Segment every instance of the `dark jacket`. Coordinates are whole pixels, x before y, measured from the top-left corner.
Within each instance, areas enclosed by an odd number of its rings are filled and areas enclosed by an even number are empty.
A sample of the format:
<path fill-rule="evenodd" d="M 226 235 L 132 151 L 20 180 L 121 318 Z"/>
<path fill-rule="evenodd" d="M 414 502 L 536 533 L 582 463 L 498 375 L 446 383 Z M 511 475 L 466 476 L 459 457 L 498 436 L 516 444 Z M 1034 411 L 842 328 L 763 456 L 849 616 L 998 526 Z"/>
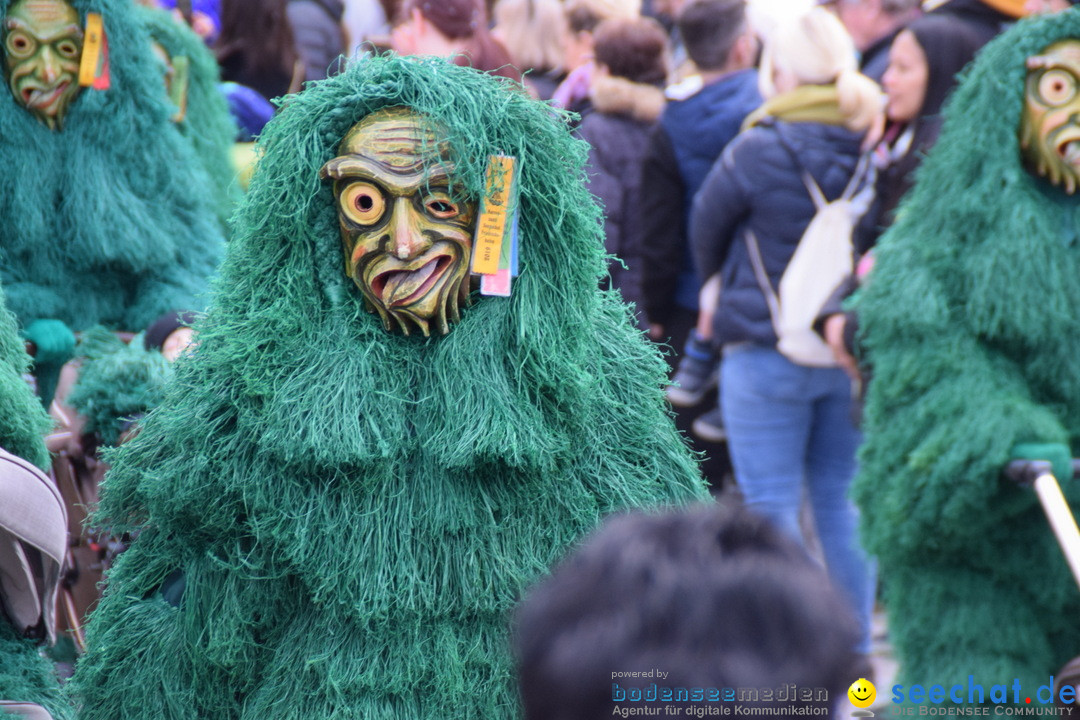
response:
<path fill-rule="evenodd" d="M 641 307 L 641 258 L 634 226 L 638 223 L 641 198 L 642 165 L 650 133 L 664 107 L 663 92 L 657 87 L 633 83 L 621 78 L 594 79 L 591 96 L 595 111 L 583 119 L 578 131 L 579 136 L 590 144 L 589 160 L 587 170 L 590 190 L 602 201 L 605 217 L 605 250 L 619 259 L 609 262 L 610 284 L 621 290 L 624 299 Z"/>
<path fill-rule="evenodd" d="M 748 229 L 756 235 L 769 280 L 775 289 L 816 209 L 801 178 L 804 170 L 813 177 L 829 201 L 840 195 L 852 176 L 860 155 L 860 135 L 841 127 L 815 123 L 789 123 L 770 121 L 745 131 L 725 150 L 719 162 L 714 166 L 695 199 L 690 226 L 690 238 L 699 273 L 703 279 L 720 270 L 723 288 L 714 321 L 714 341 L 721 344 L 747 341 L 770 347 L 777 343 L 766 299 L 754 273 L 746 241 Z"/>
<path fill-rule="evenodd" d="M 687 238 L 687 224 L 694 195 L 724 148 L 738 133 L 745 116 L 761 104 L 756 70 L 746 70 L 734 73 L 706 86 L 685 100 L 670 102 L 661 117 L 660 124 L 652 133 L 643 168 L 640 230 L 643 259 L 643 298 L 647 315 L 651 322 L 666 324 L 677 307 L 696 311 L 700 284 L 693 266 Z"/>
<path fill-rule="evenodd" d="M 338 59 L 345 50 L 343 29 L 341 23 L 344 10 L 343 0 L 290 0 L 287 6 L 287 13 L 293 32 L 297 53 L 304 63 L 306 81 L 320 80 L 339 71 Z"/>

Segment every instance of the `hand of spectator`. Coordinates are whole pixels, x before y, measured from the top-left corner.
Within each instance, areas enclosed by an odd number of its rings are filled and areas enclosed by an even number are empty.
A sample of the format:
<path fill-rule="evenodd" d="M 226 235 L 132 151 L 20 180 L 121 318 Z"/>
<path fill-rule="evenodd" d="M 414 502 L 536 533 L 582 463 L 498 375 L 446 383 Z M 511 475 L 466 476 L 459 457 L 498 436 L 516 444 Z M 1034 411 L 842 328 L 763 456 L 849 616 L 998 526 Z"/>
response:
<path fill-rule="evenodd" d="M 844 341 L 844 331 L 847 319 L 843 313 L 837 313 L 828 317 L 824 324 L 824 331 L 825 339 L 838 363 L 851 378 L 856 380 L 860 378 L 857 362 L 848 350 Z"/>
<path fill-rule="evenodd" d="M 208 41 L 217 35 L 218 29 L 213 19 L 205 13 L 195 10 L 192 14 L 192 22 L 191 29 L 205 41 Z M 172 15 L 180 22 L 186 24 L 182 15 L 179 10 L 174 10 Z"/>
<path fill-rule="evenodd" d="M 867 130 L 862 143 L 861 148 L 863 152 L 869 152 L 881 141 L 884 135 L 886 120 L 885 112 L 881 112 L 876 115 L 870 126 Z"/>
<path fill-rule="evenodd" d="M 665 329 L 662 324 L 654 323 L 649 323 L 648 334 L 650 339 L 657 342 L 663 341 L 666 337 Z"/>
<path fill-rule="evenodd" d="M 1029 15 L 1053 13 L 1061 12 L 1069 8 L 1073 4 L 1066 0 L 1025 0 L 1024 7 L 1025 12 Z"/>

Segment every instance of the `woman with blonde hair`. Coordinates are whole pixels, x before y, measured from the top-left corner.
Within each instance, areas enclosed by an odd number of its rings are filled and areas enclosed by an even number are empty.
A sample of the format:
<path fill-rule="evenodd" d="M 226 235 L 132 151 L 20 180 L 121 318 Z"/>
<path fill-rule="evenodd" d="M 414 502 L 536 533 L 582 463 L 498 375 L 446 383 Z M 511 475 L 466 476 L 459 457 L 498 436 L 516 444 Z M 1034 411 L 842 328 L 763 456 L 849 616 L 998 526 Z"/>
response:
<path fill-rule="evenodd" d="M 539 98 L 545 100 L 550 99 L 555 89 L 565 76 L 566 64 L 564 41 L 567 30 L 567 23 L 562 0 L 498 0 L 493 9 L 495 24 L 492 33 L 507 49 L 515 66 L 525 73 L 525 80 L 536 92 Z"/>
<path fill-rule="evenodd" d="M 855 45 L 837 18 L 818 8 L 775 28 L 764 48 L 760 82 L 765 104 L 747 118 L 744 131 L 728 145 L 695 198 L 689 229 L 697 270 L 703 279 L 719 273 L 723 288 L 712 324 L 714 342 L 721 347 L 721 408 L 736 480 L 749 506 L 800 540 L 799 506 L 806 493 L 830 575 L 846 595 L 863 626 L 863 651 L 868 651 L 874 579 L 872 566 L 856 541 L 857 514 L 846 493 L 855 471 L 855 454 L 861 438 L 850 417 L 852 390 L 847 374 L 837 366 L 797 364 L 779 351 L 770 305 L 782 277 L 817 209 L 809 189 L 815 184 L 829 201 L 839 197 L 866 164 L 861 162 L 861 143 L 881 113 L 882 99 L 875 83 L 857 72 Z"/>

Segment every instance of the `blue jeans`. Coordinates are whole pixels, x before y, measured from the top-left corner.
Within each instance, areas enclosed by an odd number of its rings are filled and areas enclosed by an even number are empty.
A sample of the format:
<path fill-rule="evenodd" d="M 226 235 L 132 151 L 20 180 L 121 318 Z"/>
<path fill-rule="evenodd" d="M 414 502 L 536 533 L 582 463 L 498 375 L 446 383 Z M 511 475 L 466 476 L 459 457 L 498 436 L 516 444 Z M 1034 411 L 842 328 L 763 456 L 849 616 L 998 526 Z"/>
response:
<path fill-rule="evenodd" d="M 851 420 L 851 381 L 840 368 L 812 368 L 793 364 L 775 349 L 751 345 L 727 346 L 721 366 L 721 404 L 735 476 L 747 505 L 801 543 L 803 539 L 798 520 L 804 489 L 811 506 L 828 571 L 836 586 L 846 595 L 864 631 L 858 651 L 869 652 L 875 577 L 873 564 L 862 550 L 857 539 L 857 510 L 847 494 L 856 469 L 856 452 L 862 436 Z"/>

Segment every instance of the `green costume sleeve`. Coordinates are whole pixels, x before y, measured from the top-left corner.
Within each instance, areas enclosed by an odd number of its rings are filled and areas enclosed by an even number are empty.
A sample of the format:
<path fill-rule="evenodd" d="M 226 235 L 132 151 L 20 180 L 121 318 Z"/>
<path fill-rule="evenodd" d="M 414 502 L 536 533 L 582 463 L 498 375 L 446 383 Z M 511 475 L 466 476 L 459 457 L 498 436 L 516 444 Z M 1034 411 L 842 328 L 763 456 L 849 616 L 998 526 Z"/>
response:
<path fill-rule="evenodd" d="M 171 367 L 160 352 L 143 350 L 141 334 L 129 344 L 123 344 L 99 357 L 88 358 L 83 362 L 78 379 L 68 399 L 68 403 L 87 419 L 86 430 L 97 432 L 106 445 L 115 445 L 130 419 L 147 413 L 162 401 L 165 382 L 171 375 Z"/>

